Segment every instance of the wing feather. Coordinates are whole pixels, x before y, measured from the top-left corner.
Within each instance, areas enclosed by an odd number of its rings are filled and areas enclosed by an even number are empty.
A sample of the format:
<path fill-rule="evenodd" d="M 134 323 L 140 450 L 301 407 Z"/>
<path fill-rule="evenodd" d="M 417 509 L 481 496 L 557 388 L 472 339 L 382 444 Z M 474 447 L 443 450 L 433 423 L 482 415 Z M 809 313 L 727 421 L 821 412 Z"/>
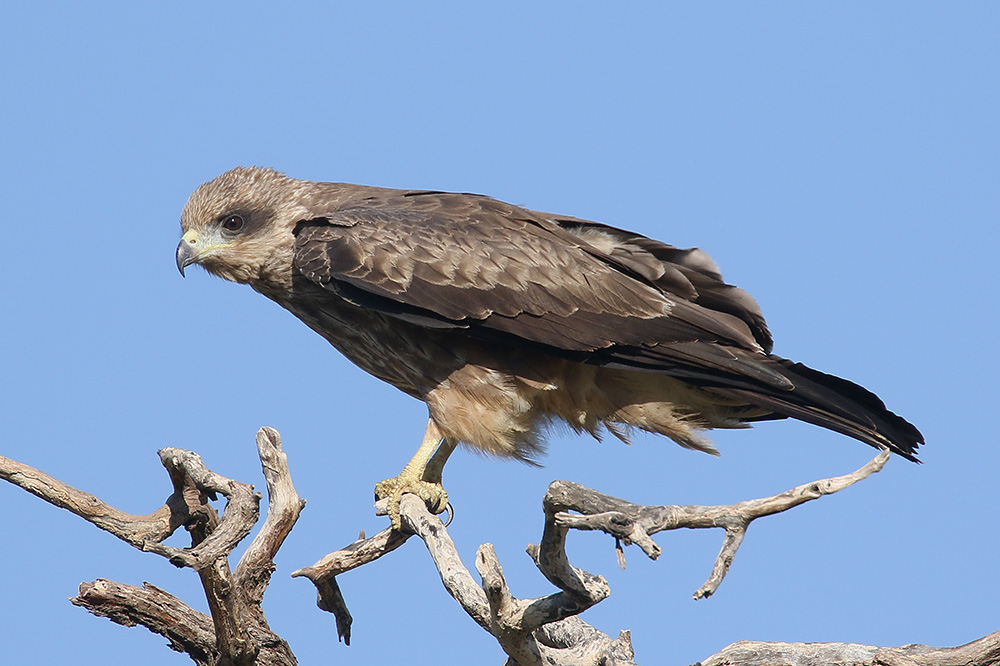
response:
<path fill-rule="evenodd" d="M 736 289 L 731 299 L 713 264 L 702 252 L 680 250 L 621 230 L 569 218 L 557 219 L 480 196 L 432 192 L 377 195 L 303 222 L 298 226 L 294 265 L 305 277 L 354 301 L 396 316 L 425 317 L 488 337 L 501 333 L 569 352 L 593 352 L 614 347 L 646 347 L 701 340 L 760 351 L 760 328 Z M 721 304 L 714 309 L 698 302 Z"/>

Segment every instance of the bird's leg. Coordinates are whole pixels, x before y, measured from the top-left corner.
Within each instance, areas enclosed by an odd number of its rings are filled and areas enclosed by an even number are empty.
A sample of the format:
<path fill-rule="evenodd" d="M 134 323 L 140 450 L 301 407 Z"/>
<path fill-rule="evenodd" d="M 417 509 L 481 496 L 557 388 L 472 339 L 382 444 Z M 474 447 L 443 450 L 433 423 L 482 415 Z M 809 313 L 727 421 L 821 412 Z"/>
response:
<path fill-rule="evenodd" d="M 441 485 L 442 481 L 443 468 L 450 456 L 457 446 L 459 441 L 443 437 L 440 444 L 426 465 L 422 477 L 424 481 Z"/>
<path fill-rule="evenodd" d="M 393 529 L 397 530 L 401 529 L 400 504 L 403 494 L 412 493 L 424 500 L 429 510 L 435 513 L 442 513 L 448 505 L 447 493 L 443 489 L 441 478 L 444 465 L 458 442 L 443 437 L 433 419 L 429 419 L 423 441 L 414 457 L 407 464 L 398 476 L 384 480 L 375 485 L 375 500 L 388 499 L 388 513 Z"/>

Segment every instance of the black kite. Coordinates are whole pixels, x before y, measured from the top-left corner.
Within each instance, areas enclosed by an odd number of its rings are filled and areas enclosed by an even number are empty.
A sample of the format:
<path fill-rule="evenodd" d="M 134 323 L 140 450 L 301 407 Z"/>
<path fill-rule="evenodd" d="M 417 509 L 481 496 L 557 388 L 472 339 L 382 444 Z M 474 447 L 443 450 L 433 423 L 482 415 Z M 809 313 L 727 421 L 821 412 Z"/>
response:
<path fill-rule="evenodd" d="M 532 211 L 479 195 L 390 189 L 291 179 L 271 169 L 237 168 L 197 188 L 182 213 L 183 237 L 175 253 L 179 270 L 195 262 L 226 280 L 247 284 L 293 313 L 362 369 L 428 404 L 429 420 L 423 445 L 400 476 L 377 485 L 376 494 L 389 497 L 393 525 L 399 527 L 398 503 L 403 492 L 417 492 L 434 510 L 443 510 L 447 498 L 440 485 L 441 467 L 459 442 L 489 453 L 528 461 L 541 450 L 544 426 L 556 420 L 598 437 L 603 430 L 625 440 L 631 427 L 666 435 L 684 447 L 716 453 L 703 429 L 744 427 L 753 421 L 791 417 L 831 429 L 912 460 L 923 437 L 914 426 L 886 409 L 880 398 L 858 385 L 771 354 L 772 339 L 756 302 L 745 291 L 725 283 L 712 259 L 698 249 L 679 249 L 641 235 L 586 220 Z"/>

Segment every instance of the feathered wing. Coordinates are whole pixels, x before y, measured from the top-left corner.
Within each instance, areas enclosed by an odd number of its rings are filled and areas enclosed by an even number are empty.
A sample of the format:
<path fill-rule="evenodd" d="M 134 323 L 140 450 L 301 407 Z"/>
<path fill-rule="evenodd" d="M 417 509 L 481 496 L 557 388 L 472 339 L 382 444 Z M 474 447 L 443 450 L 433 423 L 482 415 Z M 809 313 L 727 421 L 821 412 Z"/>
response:
<path fill-rule="evenodd" d="M 366 301 L 366 306 L 410 309 L 411 316 L 423 316 L 458 327 L 496 330 L 565 351 L 589 352 L 617 345 L 647 345 L 681 341 L 705 340 L 758 350 L 754 334 L 740 317 L 694 305 L 686 293 L 670 293 L 632 270 L 638 263 L 625 264 L 589 245 L 584 239 L 531 212 L 484 197 L 436 193 L 412 193 L 362 201 L 320 218 L 303 222 L 298 229 L 295 261 L 297 269 L 314 282 Z"/>
<path fill-rule="evenodd" d="M 298 224 L 294 265 L 306 278 L 354 303 L 408 321 L 482 339 L 538 345 L 552 353 L 602 365 L 663 372 L 715 393 L 841 432 L 875 446 L 885 446 L 910 459 L 922 438 L 913 426 L 887 410 L 875 395 L 855 384 L 770 355 L 771 338 L 757 305 L 746 292 L 724 283 L 713 262 L 701 251 L 679 249 L 642 236 L 597 223 L 536 213 L 481 196 L 430 192 L 389 192 L 367 197 Z"/>

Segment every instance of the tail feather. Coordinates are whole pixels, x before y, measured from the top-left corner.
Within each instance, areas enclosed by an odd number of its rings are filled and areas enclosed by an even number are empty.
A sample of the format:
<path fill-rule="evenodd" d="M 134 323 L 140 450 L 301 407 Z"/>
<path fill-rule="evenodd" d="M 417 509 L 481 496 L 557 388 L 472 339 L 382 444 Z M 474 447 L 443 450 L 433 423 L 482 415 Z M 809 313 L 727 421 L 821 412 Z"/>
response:
<path fill-rule="evenodd" d="M 613 368 L 639 369 L 666 374 L 723 397 L 769 410 L 773 415 L 759 414 L 743 419 L 749 421 L 791 417 L 839 432 L 878 448 L 886 448 L 916 463 L 916 450 L 924 441 L 923 436 L 912 424 L 888 410 L 875 394 L 852 382 L 777 356 L 705 341 L 687 341 L 640 347 L 616 346 L 597 354 L 589 361 Z"/>
<path fill-rule="evenodd" d="M 925 440 L 917 428 L 901 417 L 888 410 L 880 398 L 866 389 L 845 379 L 817 371 L 804 365 L 772 355 L 768 357 L 772 369 L 786 377 L 794 387 L 789 390 L 712 386 L 711 391 L 772 410 L 777 414 L 798 419 L 845 434 L 877 448 L 886 448 L 916 463 L 916 450 Z"/>

